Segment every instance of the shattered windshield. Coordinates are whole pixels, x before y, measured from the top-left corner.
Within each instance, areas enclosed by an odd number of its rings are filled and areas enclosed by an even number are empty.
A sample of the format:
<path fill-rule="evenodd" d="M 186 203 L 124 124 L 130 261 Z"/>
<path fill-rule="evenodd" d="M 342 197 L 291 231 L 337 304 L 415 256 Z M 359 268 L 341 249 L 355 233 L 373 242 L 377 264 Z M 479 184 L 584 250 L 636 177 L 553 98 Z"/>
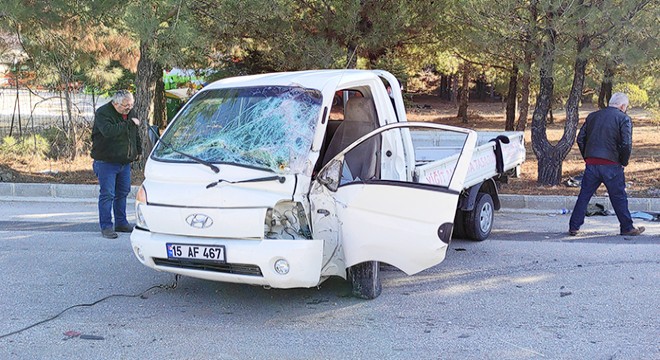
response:
<path fill-rule="evenodd" d="M 320 112 L 322 99 L 320 91 L 298 87 L 276 86 L 208 90 L 201 93 L 189 102 L 164 135 L 152 155 L 158 160 L 189 162 L 191 161 L 173 150 L 176 150 L 212 163 L 228 163 L 251 167 L 268 169 L 278 173 L 298 173 L 303 171 L 310 151 L 317 120 Z"/>

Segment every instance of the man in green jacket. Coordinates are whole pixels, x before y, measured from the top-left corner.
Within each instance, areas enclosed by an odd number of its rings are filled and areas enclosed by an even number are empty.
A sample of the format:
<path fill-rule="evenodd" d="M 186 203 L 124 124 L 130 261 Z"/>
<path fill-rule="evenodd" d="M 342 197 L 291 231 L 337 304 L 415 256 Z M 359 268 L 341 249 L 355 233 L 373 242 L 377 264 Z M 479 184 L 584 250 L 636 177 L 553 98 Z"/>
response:
<path fill-rule="evenodd" d="M 117 232 L 132 232 L 133 226 L 127 221 L 126 212 L 126 200 L 131 188 L 131 174 L 130 163 L 138 159 L 142 151 L 142 146 L 139 128 L 140 122 L 133 111 L 134 101 L 133 95 L 128 90 L 119 90 L 113 96 L 112 101 L 98 108 L 95 114 L 92 136 L 92 143 L 91 156 L 94 160 L 93 169 L 99 181 L 100 189 L 98 204 L 100 229 L 103 237 L 113 239 L 118 237 Z M 114 228 L 112 219 L 114 214 Z"/>

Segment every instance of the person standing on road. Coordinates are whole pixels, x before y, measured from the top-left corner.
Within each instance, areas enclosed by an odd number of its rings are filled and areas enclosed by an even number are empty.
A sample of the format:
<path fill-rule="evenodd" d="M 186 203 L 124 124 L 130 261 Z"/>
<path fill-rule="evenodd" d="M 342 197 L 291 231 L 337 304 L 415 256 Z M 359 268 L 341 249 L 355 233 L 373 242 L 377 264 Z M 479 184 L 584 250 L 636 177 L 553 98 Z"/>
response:
<path fill-rule="evenodd" d="M 118 237 L 117 232 L 132 232 L 133 226 L 127 221 L 126 212 L 126 200 L 131 188 L 131 173 L 130 164 L 140 156 L 142 151 L 142 144 L 139 129 L 140 121 L 133 112 L 134 96 L 128 90 L 118 90 L 110 102 L 98 108 L 95 114 L 92 136 L 91 156 L 93 160 L 93 170 L 99 181 L 100 189 L 98 203 L 100 228 L 103 237 L 113 239 Z M 114 213 L 114 228 L 112 219 Z"/>
<path fill-rule="evenodd" d="M 583 224 L 588 204 L 591 198 L 599 186 L 604 183 L 607 189 L 609 198 L 620 224 L 620 234 L 634 236 L 642 234 L 646 228 L 640 226 L 635 228 L 630 214 L 625 186 L 624 167 L 628 165 L 632 149 L 632 120 L 626 113 L 629 103 L 628 97 L 623 93 L 618 92 L 612 95 L 607 107 L 592 113 L 588 115 L 577 136 L 577 143 L 582 156 L 585 160 L 586 167 L 581 183 L 581 189 L 574 207 L 569 223 L 569 234 L 575 237 Z"/>

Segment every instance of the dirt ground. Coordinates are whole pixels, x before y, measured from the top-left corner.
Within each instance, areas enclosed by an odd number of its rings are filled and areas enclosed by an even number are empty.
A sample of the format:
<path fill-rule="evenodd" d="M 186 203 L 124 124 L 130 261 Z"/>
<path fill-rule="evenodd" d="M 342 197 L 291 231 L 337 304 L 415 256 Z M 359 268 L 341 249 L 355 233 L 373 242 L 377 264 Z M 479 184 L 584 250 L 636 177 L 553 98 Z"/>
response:
<path fill-rule="evenodd" d="M 633 108 L 627 111 L 633 121 L 633 150 L 630 162 L 625 171 L 628 195 L 632 197 L 660 197 L 660 144 L 657 139 L 660 131 L 660 119 L 654 116 L 648 111 Z M 457 108 L 450 103 L 436 100 L 433 96 L 413 96 L 413 104 L 408 111 L 408 121 L 429 121 L 469 128 L 479 131 L 503 131 L 505 119 L 505 103 L 484 103 L 470 104 L 468 109 L 469 119 L 467 124 L 462 123 L 460 119 L 456 118 Z M 531 117 L 534 109 L 530 109 L 527 128 L 524 133 L 527 152 L 526 161 L 522 166 L 522 178 L 510 179 L 509 184 L 502 184 L 500 192 L 510 194 L 546 195 L 577 195 L 580 187 L 556 186 L 542 186 L 537 183 L 537 160 L 531 145 Z M 584 163 L 576 143 L 564 161 L 562 167 L 562 182 L 570 177 L 580 175 L 584 170 Z M 564 109 L 554 109 L 554 123 L 547 126 L 548 140 L 552 143 L 558 142 L 564 133 L 565 113 Z M 590 112 L 597 110 L 596 105 L 586 104 L 580 107 L 580 127 Z M 606 195 L 606 190 L 604 185 L 598 189 L 597 195 Z"/>
<path fill-rule="evenodd" d="M 660 197 L 660 145 L 656 138 L 660 130 L 660 119 L 654 119 L 650 113 L 639 109 L 631 109 L 629 113 L 633 120 L 633 153 L 630 163 L 626 168 L 627 188 L 630 197 Z M 13 182 L 41 183 L 45 182 L 83 184 L 95 184 L 97 180 L 91 169 L 92 160 L 87 156 L 79 156 L 75 161 L 32 158 L 17 158 L 0 153 L 0 181 Z M 504 131 L 504 103 L 471 103 L 468 109 L 469 120 L 466 125 L 456 118 L 457 108 L 452 104 L 427 95 L 412 96 L 412 103 L 408 109 L 409 121 L 431 121 L 439 123 L 464 127 L 482 131 Z M 522 168 L 522 177 L 515 179 L 510 179 L 508 184 L 502 184 L 500 192 L 510 194 L 546 195 L 578 195 L 579 188 L 562 185 L 550 187 L 537 185 L 537 162 L 531 146 L 531 111 L 525 136 L 527 159 Z M 585 168 L 576 143 L 563 164 L 563 180 L 580 174 Z M 561 110 L 554 110 L 555 123 L 548 126 L 548 137 L 551 142 L 559 141 L 563 133 L 565 112 Z M 594 106 L 587 105 L 580 108 L 580 125 L 588 113 L 595 110 Z M 143 179 L 142 170 L 134 168 L 133 184 L 138 185 Z M 606 194 L 606 189 L 602 185 L 598 192 L 599 196 Z"/>

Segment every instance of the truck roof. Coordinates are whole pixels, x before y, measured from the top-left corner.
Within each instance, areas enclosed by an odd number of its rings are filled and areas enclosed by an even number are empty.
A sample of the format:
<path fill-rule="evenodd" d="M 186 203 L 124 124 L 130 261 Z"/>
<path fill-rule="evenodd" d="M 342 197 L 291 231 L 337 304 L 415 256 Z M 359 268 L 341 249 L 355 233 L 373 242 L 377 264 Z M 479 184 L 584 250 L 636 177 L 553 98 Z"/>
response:
<path fill-rule="evenodd" d="M 280 86 L 287 86 L 296 85 L 308 88 L 322 90 L 328 84 L 335 86 L 355 81 L 378 78 L 378 74 L 374 71 L 370 70 L 342 69 L 334 70 L 312 70 L 289 72 L 283 72 L 241 76 L 222 79 L 214 82 L 206 86 L 205 90 L 211 89 L 232 87 L 269 86 L 267 85 Z"/>

